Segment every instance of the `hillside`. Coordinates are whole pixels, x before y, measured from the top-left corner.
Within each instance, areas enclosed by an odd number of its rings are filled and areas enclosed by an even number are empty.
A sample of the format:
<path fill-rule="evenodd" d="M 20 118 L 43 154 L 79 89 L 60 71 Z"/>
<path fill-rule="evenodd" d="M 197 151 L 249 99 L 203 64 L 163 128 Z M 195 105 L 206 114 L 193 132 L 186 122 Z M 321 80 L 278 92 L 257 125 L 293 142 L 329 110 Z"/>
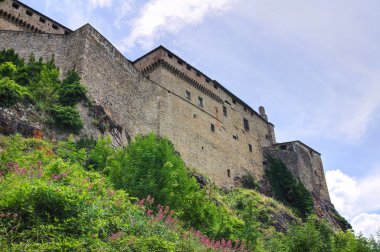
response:
<path fill-rule="evenodd" d="M 0 59 L 0 130 L 2 135 L 0 139 L 0 246 L 6 250 L 14 251 L 57 250 L 148 251 L 206 251 L 210 249 L 232 251 L 379 251 L 379 240 L 357 237 L 350 231 L 334 231 L 326 222 L 315 217 L 310 196 L 302 185 L 291 174 L 282 163 L 275 159 L 271 161 L 268 174 L 272 195 L 283 203 L 267 197 L 255 190 L 257 183 L 252 176 L 244 178 L 241 189 L 223 190 L 217 187 L 199 172 L 202 167 L 189 169 L 178 154 L 169 140 L 160 138 L 152 134 L 137 137 L 126 147 L 114 147 L 107 137 L 97 140 L 84 136 L 68 137 L 70 133 L 76 134 L 83 126 L 78 105 L 91 108 L 92 104 L 86 97 L 86 89 L 81 85 L 79 75 L 73 70 L 66 75 L 62 82 L 59 78 L 59 71 L 52 60 L 44 62 L 33 57 L 26 63 L 10 50 L 3 50 Z M 100 113 L 98 117 L 93 117 L 93 122 L 99 129 L 112 127 L 112 122 Z M 336 217 L 342 228 L 349 228 L 349 224 L 336 213 Z"/>

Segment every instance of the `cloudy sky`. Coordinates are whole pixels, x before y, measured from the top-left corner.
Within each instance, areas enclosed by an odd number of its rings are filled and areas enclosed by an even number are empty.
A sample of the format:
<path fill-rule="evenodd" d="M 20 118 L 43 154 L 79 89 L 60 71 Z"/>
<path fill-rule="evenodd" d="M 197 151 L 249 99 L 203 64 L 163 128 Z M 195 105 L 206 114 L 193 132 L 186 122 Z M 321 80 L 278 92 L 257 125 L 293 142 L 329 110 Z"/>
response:
<path fill-rule="evenodd" d="M 380 14 L 380 0 L 321 0 L 315 1 L 293 0 L 131 0 L 23 0 L 27 4 L 74 30 L 87 23 L 91 24 L 112 42 L 128 59 L 133 60 L 161 44 L 226 87 L 254 108 L 265 105 L 270 121 L 276 124 L 277 141 L 300 140 L 322 153 L 327 180 L 332 200 L 339 212 L 351 222 L 357 232 L 362 231 L 366 236 L 380 228 L 380 144 L 376 142 L 380 137 Z"/>

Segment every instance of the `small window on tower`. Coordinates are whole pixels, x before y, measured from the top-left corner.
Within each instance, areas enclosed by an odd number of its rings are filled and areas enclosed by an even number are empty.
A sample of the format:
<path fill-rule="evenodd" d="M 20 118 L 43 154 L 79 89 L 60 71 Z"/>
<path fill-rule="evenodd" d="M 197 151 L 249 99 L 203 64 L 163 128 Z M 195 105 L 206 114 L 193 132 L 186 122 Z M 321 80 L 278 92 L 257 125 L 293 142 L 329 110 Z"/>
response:
<path fill-rule="evenodd" d="M 227 169 L 227 176 L 230 177 L 231 177 L 231 174 L 230 169 Z"/>
<path fill-rule="evenodd" d="M 252 145 L 250 144 L 248 144 L 249 150 L 251 153 L 253 150 Z"/>
<path fill-rule="evenodd" d="M 245 117 L 243 120 L 244 128 L 245 130 L 249 130 L 249 123 L 247 119 Z"/>
<path fill-rule="evenodd" d="M 46 23 L 46 19 L 45 19 L 41 17 L 40 17 L 39 21 L 43 23 Z"/>
<path fill-rule="evenodd" d="M 227 116 L 227 107 L 225 106 L 223 106 L 223 114 L 226 118 Z"/>
<path fill-rule="evenodd" d="M 191 100 L 191 93 L 190 92 L 186 90 L 185 95 L 186 99 Z"/>
<path fill-rule="evenodd" d="M 14 2 L 13 1 L 12 6 L 13 8 L 18 9 L 20 7 L 19 4 L 18 4 Z"/>
<path fill-rule="evenodd" d="M 55 24 L 53 24 L 52 27 L 53 29 L 58 30 L 60 28 Z"/>
<path fill-rule="evenodd" d="M 33 12 L 29 10 L 26 10 L 26 14 L 29 16 L 33 16 Z"/>
<path fill-rule="evenodd" d="M 198 97 L 198 106 L 203 107 L 204 107 L 204 102 L 202 97 Z"/>
<path fill-rule="evenodd" d="M 211 124 L 211 131 L 214 132 L 215 132 L 215 125 L 213 124 Z"/>

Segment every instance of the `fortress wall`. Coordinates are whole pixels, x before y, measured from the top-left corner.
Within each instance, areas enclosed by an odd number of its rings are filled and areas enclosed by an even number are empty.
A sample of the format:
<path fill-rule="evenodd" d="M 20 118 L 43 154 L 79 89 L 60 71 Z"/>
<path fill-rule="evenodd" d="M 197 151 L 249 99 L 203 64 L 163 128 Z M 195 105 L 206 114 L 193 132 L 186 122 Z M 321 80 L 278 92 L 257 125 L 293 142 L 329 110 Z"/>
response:
<path fill-rule="evenodd" d="M 123 128 L 122 139 L 122 144 L 127 144 L 127 136 L 133 137 L 139 134 L 145 134 L 158 131 L 158 97 L 164 93 L 162 89 L 141 75 L 125 57 L 112 46 L 112 44 L 93 28 L 90 25 L 86 25 L 78 31 L 74 31 L 81 37 L 85 38 L 84 49 L 82 53 L 83 57 L 83 62 L 81 74 L 82 82 L 88 87 L 88 95 L 97 105 L 101 105 L 104 109 L 107 115 L 111 117 L 114 122 Z M 87 126 L 91 124 L 91 121 L 86 121 Z"/>
<path fill-rule="evenodd" d="M 219 114 L 223 115 L 223 106 L 227 107 L 227 112 L 229 113 L 238 114 L 237 119 L 240 117 L 241 122 L 237 122 L 237 126 L 243 123 L 243 118 L 247 119 L 255 128 L 258 131 L 260 139 L 260 143 L 262 147 L 268 147 L 275 143 L 274 126 L 264 119 L 255 111 L 224 88 L 218 83 L 191 66 L 181 59 L 164 48 L 160 47 L 140 58 L 134 62 L 136 68 L 143 72 L 144 75 L 166 87 L 174 92 L 178 88 L 182 88 L 179 95 L 183 96 L 186 88 L 193 88 L 198 90 L 202 95 L 202 97 L 207 97 L 211 100 L 218 103 Z M 155 78 L 161 78 L 160 74 L 152 75 L 157 67 L 162 65 L 170 71 L 171 73 L 166 76 L 166 79 L 175 77 L 176 81 L 168 82 L 157 81 Z M 176 85 L 178 80 L 184 80 L 184 78 L 188 80 L 186 85 Z M 215 109 L 211 106 L 211 111 L 207 111 L 213 115 Z M 159 64 L 160 61 L 164 61 L 164 64 Z M 169 83 L 174 83 L 173 85 L 169 85 Z"/>
<path fill-rule="evenodd" d="M 237 182 L 236 177 L 241 177 L 248 171 L 252 173 L 258 181 L 262 179 L 263 173 L 261 148 L 256 129 L 252 123 L 249 131 L 243 130 L 243 120 L 240 114 L 236 113 L 232 110 L 228 110 L 227 116 L 223 116 L 222 105 L 190 85 L 185 81 L 172 73 L 164 67 L 160 67 L 149 74 L 150 79 L 154 81 L 161 81 L 161 85 L 166 87 L 171 91 L 167 99 L 162 101 L 163 104 L 160 115 L 160 133 L 170 137 L 183 159 L 189 164 L 212 177 L 213 181 L 220 185 L 228 187 L 232 186 Z M 202 97 L 205 105 L 201 108 L 198 104 L 198 97 Z M 191 99 L 186 98 L 185 91 L 191 92 Z M 211 129 L 211 123 L 216 128 L 214 133 Z M 252 145 L 252 152 L 249 151 L 248 143 Z M 238 140 L 233 138 L 233 135 L 238 136 Z M 156 75 L 161 79 L 154 79 Z"/>
<path fill-rule="evenodd" d="M 322 162 L 320 154 L 311 149 L 303 144 L 297 141 L 294 142 L 279 144 L 272 148 L 266 148 L 264 152 L 265 155 L 269 155 L 279 159 L 285 164 L 295 177 L 299 179 L 303 183 L 306 188 L 316 199 L 321 200 L 326 202 L 330 202 L 330 199 L 327 186 L 325 179 Z"/>
<path fill-rule="evenodd" d="M 8 20 L 1 18 L 0 19 L 0 30 L 6 30 L 21 31 L 23 30 L 22 27 L 18 26 L 17 25 L 13 23 L 8 21 Z"/>
<path fill-rule="evenodd" d="M 56 64 L 64 75 L 69 70 L 74 68 L 80 73 L 83 84 L 87 86 L 89 99 L 103 107 L 105 111 L 116 124 L 122 127 L 121 144 L 127 144 L 127 136 L 133 136 L 155 132 L 170 139 L 187 164 L 197 168 L 206 174 L 218 185 L 230 187 L 236 183 L 235 177 L 240 177 L 247 171 L 253 172 L 258 182 L 263 176 L 263 159 L 262 146 L 267 146 L 269 142 L 265 137 L 269 132 L 268 123 L 256 114 L 251 112 L 241 104 L 219 100 L 207 95 L 201 90 L 191 85 L 185 80 L 164 67 L 159 67 L 149 74 L 150 80 L 146 78 L 119 52 L 99 33 L 88 24 L 69 35 L 61 35 L 45 34 L 10 31 L 0 31 L 0 49 L 13 48 L 24 58 L 28 58 L 32 52 L 38 58 L 50 59 L 54 55 Z M 278 152 L 271 148 L 274 154 L 282 158 L 292 171 L 308 188 L 322 197 L 328 199 L 328 194 L 323 172 L 322 164 L 318 155 L 311 156 L 299 145 L 293 153 Z M 92 118 L 88 116 L 86 108 L 80 107 L 81 114 L 85 124 L 83 134 L 100 135 L 99 131 L 94 127 Z M 204 98 L 204 107 L 200 108 L 198 104 L 198 96 Z M 244 129 L 243 118 L 247 119 L 249 123 L 249 130 Z M 190 91 L 192 97 L 190 102 L 185 96 L 185 90 Z M 227 116 L 223 116 L 223 106 L 227 107 Z M 211 129 L 211 124 L 215 125 L 215 133 Z M 252 145 L 252 153 L 249 149 L 248 144 Z M 232 99 L 226 93 L 224 98 Z"/>
<path fill-rule="evenodd" d="M 0 2 L 0 28 L 8 30 L 18 30 L 43 33 L 60 34 L 67 34 L 71 32 L 69 29 L 63 26 L 49 18 L 34 10 L 20 2 L 15 0 L 5 0 L 4 2 Z"/>
<path fill-rule="evenodd" d="M 78 34 L 66 35 L 31 33 L 27 32 L 9 31 L 0 31 L 0 49 L 13 49 L 23 58 L 27 61 L 32 53 L 37 60 L 42 57 L 45 60 L 50 60 L 53 56 L 56 64 L 60 69 L 63 76 L 67 71 L 72 69 L 75 67 L 80 71 L 81 57 L 81 52 L 83 47 L 84 41 Z"/>

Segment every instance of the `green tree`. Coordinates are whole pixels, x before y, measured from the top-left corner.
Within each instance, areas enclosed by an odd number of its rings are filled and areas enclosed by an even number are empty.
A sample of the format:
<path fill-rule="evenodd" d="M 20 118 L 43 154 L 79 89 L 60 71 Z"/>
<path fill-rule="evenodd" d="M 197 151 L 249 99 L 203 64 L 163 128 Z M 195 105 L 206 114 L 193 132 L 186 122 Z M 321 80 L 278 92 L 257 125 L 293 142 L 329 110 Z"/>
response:
<path fill-rule="evenodd" d="M 24 99 L 31 100 L 31 96 L 28 92 L 26 88 L 19 85 L 12 80 L 8 78 L 2 78 L 4 79 L 0 79 L 0 106 L 3 107 L 9 107 L 15 104 L 24 100 Z"/>

